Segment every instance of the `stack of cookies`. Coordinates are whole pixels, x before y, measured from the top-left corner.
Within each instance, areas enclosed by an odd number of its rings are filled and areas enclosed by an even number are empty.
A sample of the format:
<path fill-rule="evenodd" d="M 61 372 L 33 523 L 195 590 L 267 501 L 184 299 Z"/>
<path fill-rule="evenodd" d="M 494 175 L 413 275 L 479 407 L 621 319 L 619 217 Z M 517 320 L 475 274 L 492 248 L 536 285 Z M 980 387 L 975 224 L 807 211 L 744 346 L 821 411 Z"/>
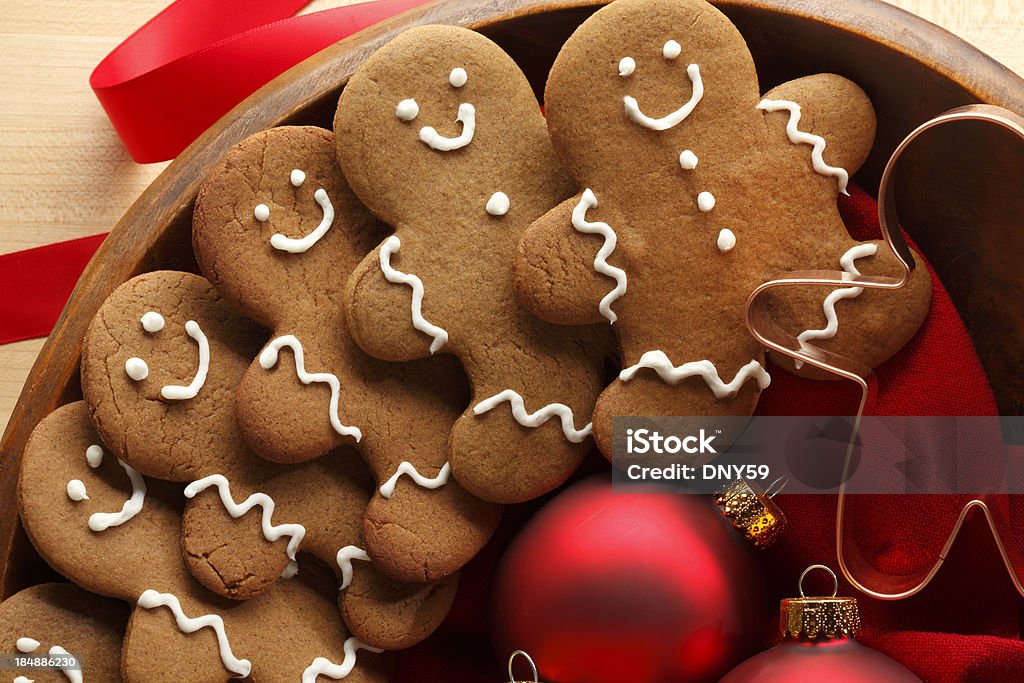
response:
<path fill-rule="evenodd" d="M 260 132 L 236 146 L 206 180 L 193 208 L 193 246 L 202 274 L 151 271 L 122 284 L 99 309 L 84 341 L 81 370 L 84 400 L 61 407 L 38 426 L 23 455 L 19 492 L 22 519 L 33 544 L 50 564 L 80 587 L 38 587 L 3 604 L 5 643 L 82 652 L 86 680 L 167 681 L 387 680 L 389 652 L 420 643 L 442 622 L 455 596 L 459 569 L 485 545 L 506 506 L 535 498 L 562 485 L 595 444 L 610 457 L 614 415 L 748 415 L 771 380 L 764 353 L 743 325 L 749 291 L 781 271 L 818 269 L 879 274 L 896 272 L 896 259 L 877 243 L 856 243 L 846 234 L 835 201 L 870 150 L 875 130 L 872 104 L 856 85 L 836 75 L 814 75 L 784 84 L 762 97 L 751 57 L 735 26 L 703 0 L 617 0 L 580 25 L 554 62 L 545 91 L 546 119 L 523 72 L 495 43 L 467 29 L 431 25 L 406 31 L 363 63 L 342 93 L 332 130 L 287 126 Z M 772 301 L 777 321 L 802 341 L 877 366 L 911 338 L 928 310 L 928 275 L 917 274 L 897 294 L 848 289 L 788 292 Z M 70 633 L 62 610 L 82 615 Z"/>

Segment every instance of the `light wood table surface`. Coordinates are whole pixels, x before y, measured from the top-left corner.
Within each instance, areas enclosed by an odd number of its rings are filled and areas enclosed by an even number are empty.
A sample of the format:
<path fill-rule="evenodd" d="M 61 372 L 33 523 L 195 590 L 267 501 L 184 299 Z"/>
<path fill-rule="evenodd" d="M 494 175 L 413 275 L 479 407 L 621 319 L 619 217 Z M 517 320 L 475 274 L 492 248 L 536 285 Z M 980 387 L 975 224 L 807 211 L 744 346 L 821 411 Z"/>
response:
<path fill-rule="evenodd" d="M 0 254 L 108 230 L 166 164 L 136 165 L 125 152 L 88 85 L 90 70 L 120 41 L 166 5 L 170 0 L 0 0 L 0 147 Z M 920 15 L 956 33 L 1017 72 L 1024 75 L 1024 0 L 891 0 L 894 4 Z M 0 433 L 7 423 L 26 376 L 44 340 L 40 339 L 0 346 Z M 347 4 L 351 0 L 315 0 L 304 12 Z"/>

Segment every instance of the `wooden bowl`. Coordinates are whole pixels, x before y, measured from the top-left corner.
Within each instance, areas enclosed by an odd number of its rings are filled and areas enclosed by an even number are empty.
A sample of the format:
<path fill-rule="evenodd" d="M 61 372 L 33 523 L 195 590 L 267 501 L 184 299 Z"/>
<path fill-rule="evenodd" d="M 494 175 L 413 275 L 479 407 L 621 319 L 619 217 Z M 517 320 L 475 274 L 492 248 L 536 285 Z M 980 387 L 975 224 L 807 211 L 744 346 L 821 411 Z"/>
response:
<path fill-rule="evenodd" d="M 235 108 L 188 148 L 144 192 L 113 229 L 80 280 L 32 370 L 0 445 L 0 597 L 53 575 L 33 550 L 17 520 L 15 490 L 20 455 L 34 426 L 57 406 L 80 397 L 78 366 L 84 332 L 99 305 L 116 286 L 139 273 L 160 268 L 195 270 L 190 238 L 191 208 L 200 182 L 233 144 L 258 131 L 281 124 L 318 124 L 329 128 L 339 93 L 354 70 L 371 53 L 403 29 L 427 23 L 456 24 L 476 29 L 492 38 L 516 59 L 541 95 L 548 68 L 561 45 L 574 29 L 603 3 L 599 0 L 454 0 L 426 5 L 343 40 L 283 74 Z M 946 31 L 878 0 L 832 3 L 797 0 L 722 0 L 716 3 L 742 31 L 757 63 L 763 92 L 783 80 L 827 70 L 849 77 L 865 88 L 877 108 L 879 125 L 876 149 L 855 180 L 870 191 L 876 187 L 881 168 L 897 143 L 918 124 L 951 107 L 976 102 L 998 104 L 1024 115 L 1024 80 Z M 1024 377 L 1019 349 L 1024 348 L 1024 321 L 1019 302 L 1024 299 L 1024 270 L 1016 262 L 1024 250 L 1024 230 L 1012 230 L 1023 214 L 1021 182 L 1024 154 L 1004 135 L 971 123 L 937 132 L 918 146 L 905 165 L 899 204 L 905 226 L 938 271 L 970 329 L 1005 414 L 1019 414 L 1024 402 Z"/>

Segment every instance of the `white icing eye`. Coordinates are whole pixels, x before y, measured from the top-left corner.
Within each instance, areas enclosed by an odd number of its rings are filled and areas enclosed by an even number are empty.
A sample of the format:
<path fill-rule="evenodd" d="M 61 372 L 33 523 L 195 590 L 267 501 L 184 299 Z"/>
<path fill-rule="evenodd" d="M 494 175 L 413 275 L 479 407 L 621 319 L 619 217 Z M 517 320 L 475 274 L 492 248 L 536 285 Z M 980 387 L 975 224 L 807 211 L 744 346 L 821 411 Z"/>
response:
<path fill-rule="evenodd" d="M 692 170 L 696 168 L 698 164 L 698 157 L 690 150 L 684 150 L 679 157 L 679 162 L 682 169 L 687 170 Z"/>
<path fill-rule="evenodd" d="M 100 466 L 102 462 L 104 453 L 102 447 L 94 443 L 87 448 L 85 454 L 88 465 L 94 469 Z"/>
<path fill-rule="evenodd" d="M 306 177 L 305 172 L 299 169 L 293 169 L 290 174 L 290 181 L 293 186 L 297 188 L 302 186 L 305 181 Z"/>
<path fill-rule="evenodd" d="M 27 654 L 35 651 L 40 646 L 40 642 L 30 637 L 19 637 L 16 642 L 16 646 L 19 651 Z"/>
<path fill-rule="evenodd" d="M 674 40 L 668 40 L 663 47 L 663 55 L 665 59 L 673 60 L 679 57 L 681 53 L 681 44 Z"/>
<path fill-rule="evenodd" d="M 505 193 L 499 191 L 494 193 L 487 202 L 485 208 L 488 214 L 495 216 L 503 216 L 509 211 L 510 205 L 510 201 L 508 197 Z"/>
<path fill-rule="evenodd" d="M 153 311 L 147 311 L 140 319 L 140 321 L 144 330 L 149 333 L 155 333 L 161 331 L 165 325 L 165 321 L 160 313 Z"/>
<path fill-rule="evenodd" d="M 77 502 L 89 499 L 85 485 L 81 480 L 73 479 L 67 483 L 66 489 L 68 497 L 73 501 Z"/>
<path fill-rule="evenodd" d="M 737 245 L 737 239 L 734 233 L 729 228 L 723 228 L 720 232 L 717 239 L 717 247 L 722 253 L 726 253 L 732 250 Z"/>
<path fill-rule="evenodd" d="M 626 56 L 621 59 L 618 64 L 618 73 L 620 77 L 626 77 L 631 75 L 635 71 L 636 63 L 632 57 Z"/>
<path fill-rule="evenodd" d="M 700 193 L 697 198 L 697 206 L 700 211 L 706 213 L 711 211 L 715 207 L 716 201 L 714 195 L 705 191 Z"/>
<path fill-rule="evenodd" d="M 419 110 L 418 104 L 414 99 L 411 98 L 400 101 L 396 107 L 395 114 L 397 118 L 403 121 L 412 121 L 418 116 Z"/>
<path fill-rule="evenodd" d="M 149 369 L 147 364 L 142 358 L 132 357 L 125 362 L 125 370 L 127 375 L 134 381 L 141 381 L 147 378 L 149 373 Z"/>
<path fill-rule="evenodd" d="M 256 220 L 260 222 L 264 222 L 268 220 L 270 215 L 270 210 L 268 206 L 262 203 L 257 205 L 254 209 L 254 216 Z"/>
<path fill-rule="evenodd" d="M 461 88 L 468 82 L 468 76 L 466 70 L 460 67 L 457 67 L 452 70 L 449 76 L 449 81 L 450 85 L 456 88 Z"/>

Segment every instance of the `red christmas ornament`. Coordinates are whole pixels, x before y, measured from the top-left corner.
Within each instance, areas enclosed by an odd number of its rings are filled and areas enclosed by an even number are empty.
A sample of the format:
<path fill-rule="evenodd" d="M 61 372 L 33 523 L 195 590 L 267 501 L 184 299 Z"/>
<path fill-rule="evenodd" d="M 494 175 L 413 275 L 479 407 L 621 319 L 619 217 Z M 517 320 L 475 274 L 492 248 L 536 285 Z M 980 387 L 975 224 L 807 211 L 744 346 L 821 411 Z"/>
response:
<path fill-rule="evenodd" d="M 724 677 L 720 683 L 858 683 L 922 683 L 919 678 L 898 662 L 858 643 L 853 637 L 861 624 L 855 598 L 837 598 L 835 589 L 831 597 L 804 597 L 801 581 L 811 569 L 820 568 L 830 572 L 836 589 L 839 585 L 834 573 L 824 565 L 813 565 L 800 576 L 800 598 L 781 600 L 780 621 L 784 639 L 781 644 L 742 663 Z"/>
<path fill-rule="evenodd" d="M 763 583 L 749 545 L 710 501 L 701 496 L 613 492 L 608 482 L 587 480 L 568 489 L 543 508 L 517 537 L 503 558 L 496 581 L 494 641 L 498 653 L 524 649 L 534 657 L 545 683 L 679 683 L 714 680 L 747 654 L 765 623 Z"/>

